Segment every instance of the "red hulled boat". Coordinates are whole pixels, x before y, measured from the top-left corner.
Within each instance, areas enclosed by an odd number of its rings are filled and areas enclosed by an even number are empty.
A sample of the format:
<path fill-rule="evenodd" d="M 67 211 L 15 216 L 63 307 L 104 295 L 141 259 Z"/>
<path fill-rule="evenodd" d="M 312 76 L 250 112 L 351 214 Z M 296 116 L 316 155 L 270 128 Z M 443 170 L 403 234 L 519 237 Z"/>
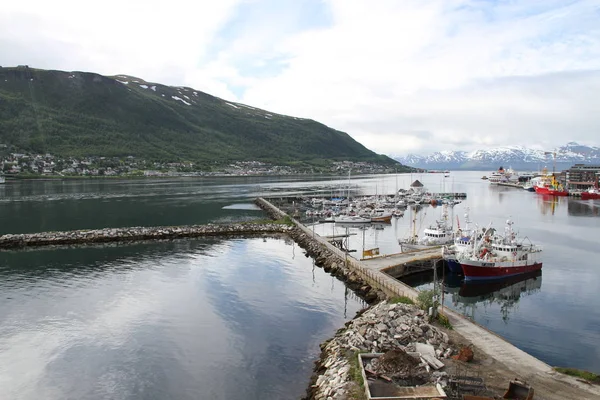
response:
<path fill-rule="evenodd" d="M 587 191 L 581 193 L 581 199 L 584 200 L 591 200 L 600 199 L 600 191 L 596 188 L 592 188 Z"/>
<path fill-rule="evenodd" d="M 507 220 L 504 236 L 496 235 L 492 237 L 486 235 L 474 246 L 472 251 L 459 254 L 458 261 L 462 268 L 466 281 L 475 280 L 489 280 L 500 279 L 533 272 L 541 270 L 542 266 L 541 254 L 542 250 L 541 246 L 519 242 L 512 228 L 513 221 Z"/>
<path fill-rule="evenodd" d="M 534 185 L 534 189 L 536 193 L 554 196 L 568 196 L 568 191 L 558 182 L 553 174 L 546 174 Z"/>

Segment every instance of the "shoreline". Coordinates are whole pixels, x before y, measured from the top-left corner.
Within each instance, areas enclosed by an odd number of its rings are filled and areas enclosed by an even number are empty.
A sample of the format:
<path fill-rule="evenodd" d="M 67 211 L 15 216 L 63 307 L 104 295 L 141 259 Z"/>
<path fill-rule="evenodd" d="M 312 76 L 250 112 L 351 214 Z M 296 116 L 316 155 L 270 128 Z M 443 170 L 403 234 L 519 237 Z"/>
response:
<path fill-rule="evenodd" d="M 351 382 L 357 381 L 351 372 L 352 353 L 349 358 L 346 350 L 375 352 L 386 348 L 377 347 L 389 339 L 388 333 L 393 329 L 404 329 L 394 321 L 405 314 L 421 312 L 403 305 L 398 310 L 389 308 L 380 316 L 375 307 L 391 306 L 388 301 L 398 295 L 416 299 L 417 291 L 378 271 L 361 269 L 361 263 L 343 253 L 306 227 L 260 197 L 254 202 L 276 221 L 269 223 L 244 223 L 220 225 L 215 224 L 182 226 L 114 228 L 60 232 L 49 232 L 0 236 L 0 249 L 31 249 L 46 246 L 65 246 L 87 244 L 126 243 L 183 238 L 220 236 L 225 237 L 283 234 L 290 237 L 305 251 L 305 255 L 314 259 L 316 265 L 341 281 L 351 290 L 370 305 L 346 324 L 330 339 L 321 344 L 321 352 L 309 381 L 305 399 L 349 398 L 336 396 L 336 390 L 340 389 L 339 396 L 350 396 Z M 475 355 L 475 362 L 463 364 L 461 368 L 471 368 L 485 378 L 486 383 L 498 393 L 507 387 L 509 380 L 518 377 L 530 383 L 541 397 L 547 400 L 570 398 L 600 398 L 600 386 L 587 385 L 584 381 L 556 372 L 549 365 L 518 349 L 498 335 L 484 328 L 452 310 L 446 309 L 444 313 L 454 328 L 450 330 L 434 323 L 425 323 L 422 319 L 416 326 L 404 323 L 423 340 L 433 339 L 438 342 L 447 335 L 449 340 L 441 340 L 453 348 L 453 352 L 462 346 L 471 346 Z M 356 338 L 358 318 L 375 313 L 379 316 L 371 317 L 377 328 L 366 341 L 351 343 L 350 338 Z M 424 324 L 433 326 L 434 338 L 424 337 L 418 333 Z M 346 361 L 339 358 L 343 347 Z"/>
<path fill-rule="evenodd" d="M 450 322 L 452 329 L 440 327 L 438 329 L 449 336 L 450 343 L 471 348 L 477 361 L 473 363 L 460 363 L 460 369 L 471 370 L 472 374 L 484 377 L 486 384 L 494 389 L 501 396 L 508 386 L 509 381 L 516 377 L 529 383 L 540 397 L 549 400 L 600 398 L 600 386 L 594 386 L 587 382 L 555 371 L 552 367 L 516 347 L 497 334 L 488 330 L 459 313 L 445 308 L 442 313 Z M 344 282 L 350 277 L 354 285 L 368 287 L 371 294 L 369 304 L 390 299 L 400 296 L 417 300 L 417 291 L 383 273 L 365 270 L 357 260 L 345 258 L 344 254 L 318 236 L 314 237 L 310 230 L 291 217 L 297 228 L 303 232 L 300 238 L 305 244 L 308 255 L 317 254 L 320 264 L 328 272 Z M 319 400 L 331 398 L 347 398 L 347 392 L 336 394 L 335 389 L 327 385 L 328 375 L 341 374 L 343 383 L 355 380 L 346 369 L 347 364 L 331 361 L 336 347 L 327 347 L 332 338 L 321 345 L 321 355 L 315 363 L 314 373 L 310 380 L 304 400 Z M 260 198 L 255 202 L 273 218 L 282 218 L 288 215 L 264 199 Z M 330 370 L 334 364 L 339 368 L 332 374 Z M 342 333 L 346 328 L 341 328 L 334 337 Z M 374 308 L 372 306 L 362 312 L 367 313 Z"/>

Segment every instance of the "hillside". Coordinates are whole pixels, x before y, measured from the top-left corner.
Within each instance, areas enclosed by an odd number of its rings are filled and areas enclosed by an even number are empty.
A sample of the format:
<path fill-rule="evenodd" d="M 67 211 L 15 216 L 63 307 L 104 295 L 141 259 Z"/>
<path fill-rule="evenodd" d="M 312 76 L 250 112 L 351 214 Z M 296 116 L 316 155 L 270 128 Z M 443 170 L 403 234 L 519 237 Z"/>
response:
<path fill-rule="evenodd" d="M 42 70 L 25 67 L 0 68 L 0 143 L 14 146 L 25 151 L 70 156 L 138 157 L 152 160 L 175 161 L 192 161 L 205 164 L 252 160 L 284 164 L 324 165 L 334 161 L 367 161 L 402 168 L 397 162 L 386 156 L 376 154 L 354 140 L 346 133 L 335 130 L 315 121 L 276 114 L 246 105 L 230 102 L 187 87 L 171 87 L 124 75 L 109 77 L 91 73 Z"/>
<path fill-rule="evenodd" d="M 553 164 L 553 157 L 550 153 L 556 151 L 556 168 L 565 169 L 576 163 L 600 164 L 600 148 L 582 145 L 575 142 L 570 142 L 565 145 L 547 152 L 540 150 L 532 149 L 521 146 L 515 146 L 476 150 L 471 152 L 459 151 L 449 151 L 437 152 L 424 156 L 411 154 L 403 157 L 395 156 L 394 158 L 404 164 L 412 167 L 428 169 L 473 170 L 494 170 L 501 166 L 510 167 L 521 170 L 539 170 L 545 166 L 550 168 Z"/>

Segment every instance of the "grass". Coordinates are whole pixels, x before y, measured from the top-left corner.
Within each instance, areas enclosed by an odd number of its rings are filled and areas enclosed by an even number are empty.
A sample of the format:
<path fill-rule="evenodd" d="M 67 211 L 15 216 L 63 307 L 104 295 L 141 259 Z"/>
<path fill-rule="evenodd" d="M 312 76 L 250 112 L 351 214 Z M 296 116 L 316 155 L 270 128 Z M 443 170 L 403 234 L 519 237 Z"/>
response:
<path fill-rule="evenodd" d="M 351 352 L 347 355 L 350 364 L 349 377 L 358 385 L 350 392 L 351 396 L 351 399 L 358 400 L 366 400 L 365 388 L 358 357 L 359 352 Z M 364 351 L 359 353 L 365 353 Z"/>
<path fill-rule="evenodd" d="M 438 313 L 437 318 L 438 323 L 444 327 L 452 331 L 453 327 L 449 320 L 447 316 L 442 313 Z"/>
<path fill-rule="evenodd" d="M 412 299 L 406 296 L 399 296 L 389 299 L 388 303 L 391 304 L 399 304 L 397 303 L 404 304 L 409 304 L 414 305 L 415 303 Z"/>
<path fill-rule="evenodd" d="M 575 377 L 580 378 L 595 384 L 600 384 L 600 375 L 587 371 L 573 368 L 555 367 L 554 370 L 561 373 Z"/>

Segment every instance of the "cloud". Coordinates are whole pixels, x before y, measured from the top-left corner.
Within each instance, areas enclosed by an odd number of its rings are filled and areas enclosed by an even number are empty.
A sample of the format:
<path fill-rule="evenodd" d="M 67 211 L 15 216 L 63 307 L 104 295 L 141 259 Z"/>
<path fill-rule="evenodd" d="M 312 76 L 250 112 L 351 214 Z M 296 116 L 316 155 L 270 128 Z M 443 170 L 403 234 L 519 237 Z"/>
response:
<path fill-rule="evenodd" d="M 600 2 L 596 0 L 493 1 L 471 0 L 313 0 L 291 1 L 261 0 L 229 0 L 221 2 L 140 2 L 123 5 L 111 0 L 96 9 L 68 1 L 56 2 L 11 3 L 0 12 L 0 48 L 3 64 L 31 64 L 43 68 L 82 69 L 110 74 L 125 73 L 168 84 L 191 86 L 218 96 L 289 115 L 314 119 L 346 132 L 371 149 L 385 153 L 427 152 L 437 150 L 472 149 L 484 146 L 520 144 L 555 147 L 572 139 L 597 146 L 600 123 L 598 94 L 600 63 Z"/>

